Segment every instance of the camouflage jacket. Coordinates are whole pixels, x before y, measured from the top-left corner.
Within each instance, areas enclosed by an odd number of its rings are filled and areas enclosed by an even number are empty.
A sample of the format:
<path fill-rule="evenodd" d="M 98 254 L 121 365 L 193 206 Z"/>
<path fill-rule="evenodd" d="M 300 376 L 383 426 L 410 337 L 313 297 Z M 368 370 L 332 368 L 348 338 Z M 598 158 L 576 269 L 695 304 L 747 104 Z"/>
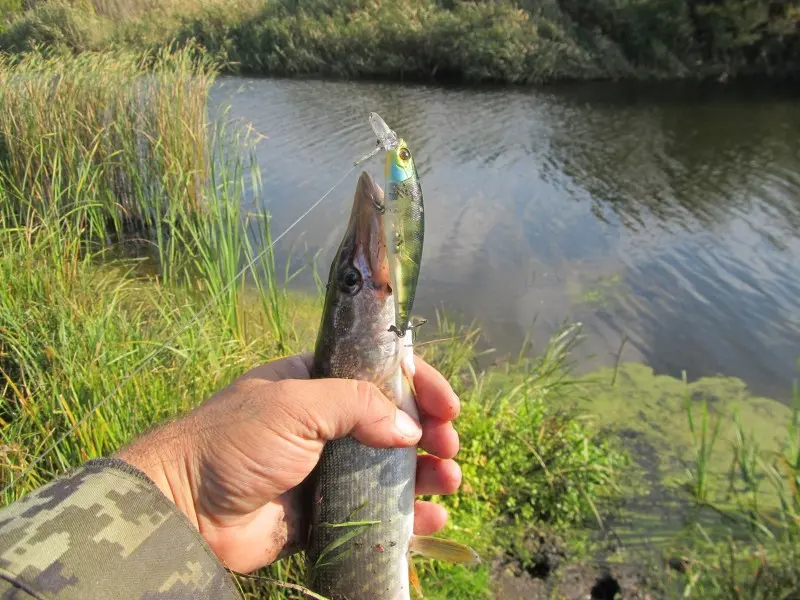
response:
<path fill-rule="evenodd" d="M 100 459 L 91 461 L 0 510 L 0 599 L 73 599 L 222 600 L 240 598 L 234 582 L 192 524 L 158 489 L 146 476 L 126 463 L 116 459 Z"/>

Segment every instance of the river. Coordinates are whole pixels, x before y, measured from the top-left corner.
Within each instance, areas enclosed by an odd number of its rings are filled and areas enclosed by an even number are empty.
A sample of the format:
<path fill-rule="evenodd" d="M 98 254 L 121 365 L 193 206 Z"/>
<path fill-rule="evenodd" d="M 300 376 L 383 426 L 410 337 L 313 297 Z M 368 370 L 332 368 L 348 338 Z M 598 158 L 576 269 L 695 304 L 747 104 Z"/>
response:
<path fill-rule="evenodd" d="M 415 313 L 432 318 L 440 308 L 482 324 L 487 342 L 500 353 L 517 351 L 527 332 L 541 345 L 564 321 L 581 321 L 584 338 L 575 358 L 580 370 L 612 364 L 625 337 L 621 360 L 645 362 L 658 372 L 692 379 L 719 374 L 739 376 L 756 393 L 787 400 L 797 371 L 800 338 L 800 106 L 798 90 L 776 89 L 765 84 L 644 86 L 615 83 L 575 84 L 535 89 L 462 88 L 371 83 L 222 78 L 214 91 L 213 103 L 231 102 L 233 117 L 244 120 L 265 137 L 257 147 L 266 206 L 273 215 L 273 234 L 283 231 L 349 169 L 351 162 L 374 147 L 366 115 L 375 110 L 409 143 L 417 163 L 426 201 L 426 239 Z M 357 172 L 353 172 L 337 190 L 294 229 L 279 249 L 279 261 L 290 253 L 297 264 L 319 252 L 317 263 L 324 278 L 349 213 Z M 377 158 L 363 166 L 382 182 L 382 163 Z"/>

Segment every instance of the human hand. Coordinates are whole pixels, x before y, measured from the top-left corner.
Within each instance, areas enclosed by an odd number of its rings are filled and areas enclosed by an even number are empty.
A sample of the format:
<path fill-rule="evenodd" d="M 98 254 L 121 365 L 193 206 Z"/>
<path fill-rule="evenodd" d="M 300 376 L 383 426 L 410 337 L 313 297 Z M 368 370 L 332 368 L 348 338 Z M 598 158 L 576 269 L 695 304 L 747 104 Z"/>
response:
<path fill-rule="evenodd" d="M 145 472 L 194 524 L 223 563 L 234 571 L 249 572 L 304 547 L 308 531 L 309 495 L 302 484 L 318 462 L 326 441 L 350 435 L 366 445 L 377 447 L 403 447 L 418 444 L 429 453 L 418 457 L 416 494 L 452 494 L 461 484 L 461 470 L 452 459 L 458 451 L 458 437 L 451 422 L 460 412 L 460 403 L 446 379 L 417 356 L 414 382 L 421 411 L 421 426 L 389 401 L 374 385 L 361 381 L 334 379 L 309 379 L 312 355 L 300 355 L 273 361 L 249 371 L 185 417 L 156 430 L 119 451 L 117 457 Z M 441 505 L 418 501 L 415 506 L 414 533 L 428 535 L 441 530 L 448 515 Z"/>

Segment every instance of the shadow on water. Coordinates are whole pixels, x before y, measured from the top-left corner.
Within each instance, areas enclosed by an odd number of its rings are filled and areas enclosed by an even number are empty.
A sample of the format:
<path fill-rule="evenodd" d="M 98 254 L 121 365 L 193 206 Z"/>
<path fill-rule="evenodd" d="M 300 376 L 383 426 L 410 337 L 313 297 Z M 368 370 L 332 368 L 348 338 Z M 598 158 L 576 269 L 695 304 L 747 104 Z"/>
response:
<path fill-rule="evenodd" d="M 374 109 L 408 140 L 416 157 L 426 199 L 426 245 L 416 311 L 429 317 L 439 307 L 482 322 L 491 345 L 501 352 L 515 351 L 528 331 L 543 339 L 567 319 L 583 321 L 585 338 L 578 361 L 586 369 L 613 363 L 623 335 L 629 339 L 620 358 L 647 362 L 659 372 L 695 377 L 718 373 L 741 376 L 757 393 L 787 398 L 796 370 L 800 257 L 800 106 L 794 91 L 750 82 L 737 86 L 687 85 L 570 84 L 534 90 L 495 88 L 472 89 L 364 83 L 226 78 L 214 90 L 218 100 L 233 100 L 233 115 L 250 123 L 267 138 L 258 147 L 265 196 L 277 232 L 288 225 L 348 169 L 354 159 L 373 148 L 365 116 Z M 329 264 L 348 214 L 356 172 L 300 226 L 280 252 L 302 259 L 320 250 L 319 265 Z M 380 177 L 382 169 L 378 159 L 364 167 Z"/>

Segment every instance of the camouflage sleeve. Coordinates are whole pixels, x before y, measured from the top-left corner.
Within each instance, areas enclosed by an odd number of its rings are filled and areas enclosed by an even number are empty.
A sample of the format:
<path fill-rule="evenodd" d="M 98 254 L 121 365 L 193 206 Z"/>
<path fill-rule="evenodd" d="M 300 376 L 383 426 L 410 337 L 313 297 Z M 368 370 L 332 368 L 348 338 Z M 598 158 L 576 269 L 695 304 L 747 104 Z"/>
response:
<path fill-rule="evenodd" d="M 192 524 L 158 489 L 145 475 L 126 463 L 116 459 L 99 459 L 91 461 L 0 510 L 0 599 L 46 598 L 143 600 L 224 599 L 240 598 L 233 581 Z"/>

